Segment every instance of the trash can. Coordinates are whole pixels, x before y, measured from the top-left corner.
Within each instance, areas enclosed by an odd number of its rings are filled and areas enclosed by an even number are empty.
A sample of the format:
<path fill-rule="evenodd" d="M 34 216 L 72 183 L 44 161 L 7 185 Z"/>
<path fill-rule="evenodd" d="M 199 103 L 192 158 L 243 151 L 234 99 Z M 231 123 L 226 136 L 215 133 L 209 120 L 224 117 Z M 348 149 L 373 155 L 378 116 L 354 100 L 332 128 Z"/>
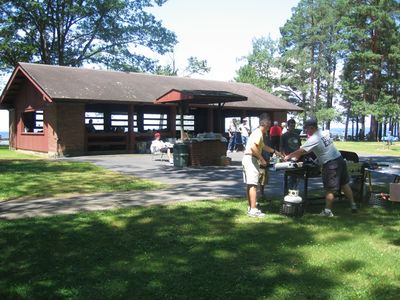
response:
<path fill-rule="evenodd" d="M 178 144 L 174 144 L 173 151 L 173 156 L 174 166 L 177 167 L 184 167 L 188 166 L 189 155 L 188 151 L 189 149 L 187 144 L 181 143 L 176 143 Z"/>

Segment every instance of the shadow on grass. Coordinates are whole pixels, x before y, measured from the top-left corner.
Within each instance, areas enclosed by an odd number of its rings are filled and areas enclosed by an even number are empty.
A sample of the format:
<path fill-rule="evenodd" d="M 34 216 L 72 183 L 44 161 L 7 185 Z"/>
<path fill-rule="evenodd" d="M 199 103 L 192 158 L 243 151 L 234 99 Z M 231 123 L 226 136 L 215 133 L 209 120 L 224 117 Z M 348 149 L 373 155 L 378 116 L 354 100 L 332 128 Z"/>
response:
<path fill-rule="evenodd" d="M 328 288 L 341 284 L 338 279 L 328 275 L 326 267 L 309 266 L 300 251 L 295 250 L 301 245 L 313 243 L 313 235 L 305 228 L 287 219 L 283 227 L 281 222 L 271 223 L 245 218 L 245 224 L 237 221 L 242 212 L 236 209 L 229 210 L 213 209 L 206 207 L 189 208 L 184 206 L 156 207 L 108 213 L 88 214 L 38 219 L 29 219 L 0 223 L 2 235 L 1 242 L 0 296 L 4 299 L 14 298 L 29 299 L 67 298 L 82 299 L 254 299 L 272 296 L 286 298 L 329 298 Z M 352 273 L 358 267 L 356 262 L 349 262 L 347 268 Z"/>

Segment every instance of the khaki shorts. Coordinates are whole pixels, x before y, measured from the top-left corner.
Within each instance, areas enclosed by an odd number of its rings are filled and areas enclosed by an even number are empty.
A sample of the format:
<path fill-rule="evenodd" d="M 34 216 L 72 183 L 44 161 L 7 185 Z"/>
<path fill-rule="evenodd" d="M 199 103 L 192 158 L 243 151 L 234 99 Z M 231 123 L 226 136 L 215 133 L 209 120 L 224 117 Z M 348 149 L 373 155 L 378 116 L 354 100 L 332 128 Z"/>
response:
<path fill-rule="evenodd" d="M 268 173 L 268 169 L 264 168 L 260 168 L 259 181 L 258 183 L 261 185 L 265 185 L 268 184 L 269 175 Z"/>
<path fill-rule="evenodd" d="M 257 158 L 251 155 L 244 155 L 243 160 L 242 158 L 243 176 L 243 181 L 248 185 L 258 185 L 260 172 L 259 162 L 258 162 Z"/>

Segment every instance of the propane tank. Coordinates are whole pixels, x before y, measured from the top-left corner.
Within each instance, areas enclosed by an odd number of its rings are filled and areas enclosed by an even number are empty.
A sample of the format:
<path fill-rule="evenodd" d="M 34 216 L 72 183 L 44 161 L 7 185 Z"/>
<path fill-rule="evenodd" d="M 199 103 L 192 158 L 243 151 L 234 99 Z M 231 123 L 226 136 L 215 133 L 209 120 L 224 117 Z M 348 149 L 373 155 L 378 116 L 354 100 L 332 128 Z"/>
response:
<path fill-rule="evenodd" d="M 299 195 L 299 190 L 289 190 L 287 195 L 284 197 L 284 201 L 290 203 L 300 203 L 302 202 L 302 198 Z"/>

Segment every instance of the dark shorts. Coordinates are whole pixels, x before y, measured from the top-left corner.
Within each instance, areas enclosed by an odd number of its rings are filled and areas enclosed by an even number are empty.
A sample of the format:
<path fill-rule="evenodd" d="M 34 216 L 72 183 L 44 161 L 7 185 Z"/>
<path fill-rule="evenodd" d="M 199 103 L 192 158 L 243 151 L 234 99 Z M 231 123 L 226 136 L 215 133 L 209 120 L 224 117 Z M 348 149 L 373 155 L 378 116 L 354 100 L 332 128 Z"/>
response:
<path fill-rule="evenodd" d="M 163 147 L 165 148 L 161 148 L 160 151 L 162 153 L 167 153 L 168 151 L 168 149 L 170 149 L 170 153 L 173 153 L 173 148 Z"/>
<path fill-rule="evenodd" d="M 342 157 L 336 159 L 328 162 L 323 165 L 322 172 L 322 177 L 323 185 L 325 190 L 334 191 L 340 190 L 341 186 L 345 185 L 345 184 L 349 183 L 350 179 L 348 174 L 347 167 L 346 163 Z"/>

